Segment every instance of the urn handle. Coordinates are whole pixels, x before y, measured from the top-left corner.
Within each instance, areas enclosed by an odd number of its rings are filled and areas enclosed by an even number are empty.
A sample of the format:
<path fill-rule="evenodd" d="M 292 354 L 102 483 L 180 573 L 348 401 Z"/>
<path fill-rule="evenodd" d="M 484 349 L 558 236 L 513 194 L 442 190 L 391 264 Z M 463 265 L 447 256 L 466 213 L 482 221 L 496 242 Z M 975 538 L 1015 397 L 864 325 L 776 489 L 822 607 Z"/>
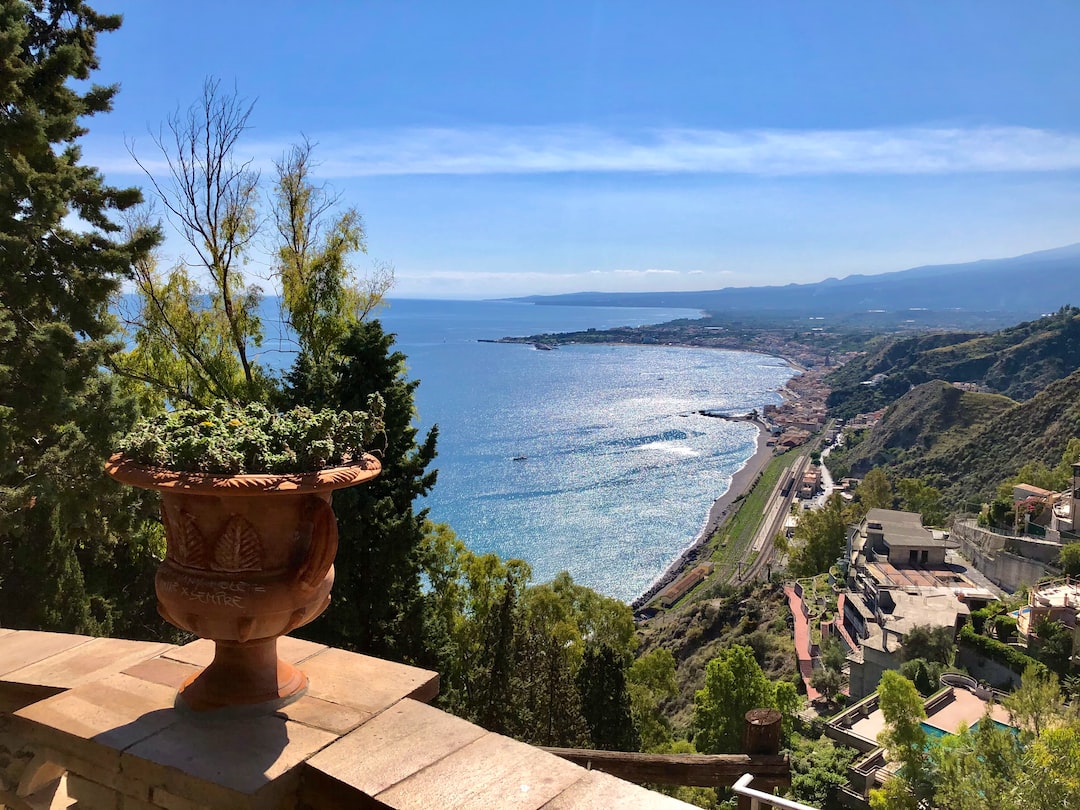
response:
<path fill-rule="evenodd" d="M 331 506 L 325 499 L 309 494 L 299 529 L 300 535 L 309 534 L 309 541 L 306 556 L 298 571 L 297 581 L 308 588 L 314 588 L 323 580 L 332 565 L 338 549 L 338 530 L 336 518 Z"/>

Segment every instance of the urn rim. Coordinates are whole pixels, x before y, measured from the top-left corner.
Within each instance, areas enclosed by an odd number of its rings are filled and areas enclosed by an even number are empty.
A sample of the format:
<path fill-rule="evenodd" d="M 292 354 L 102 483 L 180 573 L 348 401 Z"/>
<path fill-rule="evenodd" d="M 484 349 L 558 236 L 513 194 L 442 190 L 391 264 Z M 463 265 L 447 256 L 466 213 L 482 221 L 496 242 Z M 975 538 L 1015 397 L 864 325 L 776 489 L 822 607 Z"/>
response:
<path fill-rule="evenodd" d="M 167 492 L 196 492 L 220 495 L 248 495 L 263 492 L 279 492 L 293 494 L 325 492 L 361 484 L 377 477 L 381 471 L 381 463 L 372 455 L 365 452 L 356 463 L 303 473 L 254 473 L 234 474 L 179 471 L 140 463 L 121 453 L 116 453 L 105 463 L 105 472 L 119 482 L 136 487 Z"/>

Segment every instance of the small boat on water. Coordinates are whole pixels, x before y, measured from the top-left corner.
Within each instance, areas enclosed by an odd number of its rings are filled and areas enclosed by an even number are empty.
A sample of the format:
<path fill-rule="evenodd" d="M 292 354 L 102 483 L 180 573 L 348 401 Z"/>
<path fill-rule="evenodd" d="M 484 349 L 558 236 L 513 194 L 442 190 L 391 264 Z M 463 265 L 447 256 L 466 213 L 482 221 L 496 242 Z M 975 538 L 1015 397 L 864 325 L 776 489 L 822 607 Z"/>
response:
<path fill-rule="evenodd" d="M 527 460 L 528 457 L 525 455 L 519 455 L 512 458 L 513 461 L 522 461 Z"/>

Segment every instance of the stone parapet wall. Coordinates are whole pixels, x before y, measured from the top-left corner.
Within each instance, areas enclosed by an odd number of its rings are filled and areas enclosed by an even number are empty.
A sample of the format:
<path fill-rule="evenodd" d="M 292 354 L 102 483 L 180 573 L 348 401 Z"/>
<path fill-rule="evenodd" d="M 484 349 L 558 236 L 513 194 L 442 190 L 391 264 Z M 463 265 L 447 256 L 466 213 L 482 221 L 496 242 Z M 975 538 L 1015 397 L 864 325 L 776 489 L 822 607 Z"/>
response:
<path fill-rule="evenodd" d="M 0 805 L 22 810 L 70 806 L 119 810 L 183 810 L 302 807 L 308 808 L 373 807 L 430 810 L 448 806 L 540 808 L 688 808 L 686 804 L 599 772 L 587 770 L 539 749 L 502 736 L 426 705 L 438 692 L 438 676 L 432 672 L 286 637 L 277 646 L 281 659 L 300 666 L 311 678 L 306 695 L 273 713 L 233 707 L 211 717 L 174 708 L 177 687 L 212 660 L 213 643 L 200 640 L 184 647 L 0 629 Z"/>

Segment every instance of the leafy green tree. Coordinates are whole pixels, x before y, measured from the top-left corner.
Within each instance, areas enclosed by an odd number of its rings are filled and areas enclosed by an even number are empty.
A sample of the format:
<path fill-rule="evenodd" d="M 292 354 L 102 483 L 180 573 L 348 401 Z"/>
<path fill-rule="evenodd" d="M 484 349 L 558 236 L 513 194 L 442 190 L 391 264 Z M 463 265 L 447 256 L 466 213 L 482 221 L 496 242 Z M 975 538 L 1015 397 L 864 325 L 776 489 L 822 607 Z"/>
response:
<path fill-rule="evenodd" d="M 1017 770 L 1015 794 L 1017 801 L 1012 805 L 1019 810 L 1044 810 L 1080 806 L 1080 723 L 1074 717 L 1045 731 L 1032 743 L 1023 760 L 1022 767 Z"/>
<path fill-rule="evenodd" d="M 440 704 L 445 708 L 500 733 L 512 733 L 516 726 L 515 670 L 523 621 L 522 599 L 531 574 L 527 564 L 519 560 L 503 561 L 493 554 L 479 555 L 469 551 L 446 524 L 435 525 L 428 523 L 424 543 L 425 577 L 429 586 L 426 594 L 428 623 L 427 642 L 441 675 Z"/>
<path fill-rule="evenodd" d="M 890 761 L 899 763 L 901 780 L 895 780 L 898 784 L 894 786 L 886 782 L 885 790 L 871 792 L 871 808 L 916 807 L 932 798 L 934 788 L 927 735 L 921 724 L 926 716 L 922 698 L 912 682 L 894 671 L 884 671 L 878 687 L 879 705 L 888 727 L 878 735 L 879 741 L 887 750 Z"/>
<path fill-rule="evenodd" d="M 1063 676 L 1069 673 L 1074 645 L 1074 632 L 1060 622 L 1045 618 L 1035 625 L 1035 633 L 1038 640 L 1034 647 L 1035 657 L 1056 673 Z"/>
<path fill-rule="evenodd" d="M 820 645 L 822 666 L 840 673 L 847 661 L 847 656 L 844 646 L 838 639 L 833 636 L 826 636 Z"/>
<path fill-rule="evenodd" d="M 946 517 L 940 490 L 927 484 L 919 478 L 905 478 L 898 483 L 897 490 L 904 510 L 920 513 L 923 525 L 932 526 L 939 526 L 943 524 Z"/>
<path fill-rule="evenodd" d="M 754 708 L 778 708 L 788 721 L 798 708 L 799 699 L 792 684 L 785 682 L 773 683 L 765 676 L 750 647 L 743 645 L 733 645 L 709 662 L 706 668 L 704 687 L 696 693 L 693 726 L 695 732 L 694 745 L 700 753 L 728 753 L 738 751 L 741 747 L 745 713 Z"/>
<path fill-rule="evenodd" d="M 1069 440 L 1060 462 L 1056 468 L 1056 478 L 1055 482 L 1056 486 L 1048 489 L 1061 490 L 1070 485 L 1072 478 L 1072 465 L 1080 461 L 1080 437 L 1074 437 Z"/>
<path fill-rule="evenodd" d="M 1025 673 L 1021 686 L 1005 702 L 1012 705 L 1012 718 L 1023 728 L 1020 736 L 998 726 L 988 712 L 973 730 L 965 728 L 930 745 L 918 725 L 922 707 L 900 676 L 888 671 L 879 690 L 889 726 L 880 738 L 890 745 L 889 756 L 902 763 L 896 778 L 888 780 L 882 790 L 871 792 L 872 808 L 933 808 L 943 810 L 980 810 L 989 806 L 999 810 L 1021 810 L 1077 806 L 1080 801 L 1080 715 L 1064 705 L 1054 677 L 1044 678 L 1033 669 Z"/>
<path fill-rule="evenodd" d="M 854 749 L 836 745 L 824 735 L 815 741 L 798 735 L 793 738 L 789 755 L 791 766 L 791 786 L 787 793 L 788 797 L 823 810 L 839 810 L 843 807 L 838 798 L 838 790 L 847 785 L 849 778 L 847 770 L 858 754 Z"/>
<path fill-rule="evenodd" d="M 340 198 L 323 185 L 317 185 L 312 178 L 314 167 L 312 143 L 305 140 L 294 147 L 277 163 L 271 213 L 277 235 L 277 247 L 273 272 L 281 283 L 283 314 L 286 322 L 296 334 L 299 345 L 309 358 L 322 360 L 331 357 L 351 326 L 369 316 L 381 302 L 393 283 L 393 270 L 385 265 L 377 265 L 375 272 L 359 279 L 351 264 L 351 256 L 367 250 L 362 216 L 352 207 L 339 211 Z"/>
<path fill-rule="evenodd" d="M 875 508 L 891 509 L 893 505 L 893 499 L 892 486 L 885 471 L 879 467 L 875 467 L 868 472 L 860 483 L 857 490 L 859 500 L 867 510 Z"/>
<path fill-rule="evenodd" d="M 640 742 L 642 751 L 654 751 L 670 743 L 672 739 L 671 722 L 660 709 L 661 700 L 673 697 L 677 694 L 674 656 L 667 648 L 659 647 L 640 657 L 634 661 L 627 673 L 627 686 L 631 700 L 631 709 Z"/>
<path fill-rule="evenodd" d="M 85 119 L 108 111 L 118 87 L 92 84 L 98 34 L 117 30 L 121 18 L 100 14 L 77 0 L 0 1 L 0 98 L 4 98 L 0 129 L 0 368 L 0 624 L 99 634 L 120 631 L 140 636 L 153 635 L 158 624 L 152 617 L 152 537 L 137 530 L 141 497 L 109 482 L 102 469 L 115 439 L 135 418 L 135 402 L 122 394 L 105 369 L 119 347 L 107 305 L 133 264 L 150 250 L 156 236 L 146 233 L 124 240 L 117 218 L 141 200 L 138 190 L 107 186 L 97 170 L 82 163 L 79 140 L 86 132 Z"/>
<path fill-rule="evenodd" d="M 900 674 L 913 682 L 921 695 L 928 697 L 939 689 L 940 676 L 944 668 L 939 662 L 929 662 L 922 658 L 916 658 L 904 662 L 899 669 Z"/>
<path fill-rule="evenodd" d="M 944 738 L 929 750 L 934 763 L 935 781 L 934 806 L 959 810 L 982 810 L 989 807 L 1002 807 L 1004 802 L 1009 802 L 1022 760 L 1022 753 L 1018 740 L 1009 730 L 998 727 L 987 713 L 979 722 L 976 730 L 962 729 L 959 734 Z"/>
<path fill-rule="evenodd" d="M 803 512 L 794 531 L 793 546 L 788 565 L 790 573 L 796 576 L 810 576 L 827 571 L 845 549 L 849 521 L 841 498 L 835 493 L 827 499 L 823 509 Z"/>
<path fill-rule="evenodd" d="M 840 692 L 843 686 L 843 676 L 839 671 L 826 667 L 820 667 L 813 672 L 810 684 L 814 689 L 818 690 L 827 701 L 832 702 Z"/>
<path fill-rule="evenodd" d="M 570 607 L 552 588 L 532 589 L 526 594 L 522 628 L 517 643 L 515 702 L 518 709 L 516 719 L 520 724 L 513 731 L 513 735 L 531 744 L 570 747 L 588 747 L 589 731 L 582 709 L 581 695 L 575 683 L 575 675 L 581 660 L 578 653 L 580 641 Z"/>
<path fill-rule="evenodd" d="M 628 605 L 618 600 L 600 594 L 592 589 L 574 582 L 569 572 L 559 572 L 551 582 L 535 586 L 529 589 L 527 600 L 535 600 L 549 589 L 561 604 L 565 605 L 567 618 L 574 624 L 574 631 L 572 651 L 580 661 L 587 640 L 592 644 L 608 646 L 619 656 L 624 665 L 629 666 L 638 643 L 632 611 Z"/>
<path fill-rule="evenodd" d="M 901 649 L 901 661 L 910 661 L 919 659 L 947 666 L 952 664 L 955 654 L 955 630 L 950 626 L 917 625 L 905 634 Z"/>
<path fill-rule="evenodd" d="M 621 667 L 625 683 L 625 668 L 630 665 L 632 649 L 638 645 L 629 606 L 575 583 L 565 571 L 551 582 L 529 587 L 523 595 L 523 625 L 518 637 L 516 703 L 524 708 L 523 716 L 533 718 L 514 735 L 533 744 L 554 745 L 587 745 L 590 734 L 577 675 L 582 667 L 586 645 L 610 649 L 610 669 Z M 627 732 L 613 711 L 602 717 L 594 716 L 601 739 L 625 738 Z M 612 728 L 603 728 L 604 721 L 613 723 Z M 620 696 L 616 701 L 621 704 L 628 699 Z M 609 675 L 613 684 L 616 676 Z"/>
<path fill-rule="evenodd" d="M 794 732 L 796 716 L 802 707 L 804 700 L 793 682 L 786 680 L 774 682 L 774 699 L 772 707 L 780 711 L 782 718 L 782 739 L 785 743 L 790 740 Z"/>
<path fill-rule="evenodd" d="M 565 572 L 550 583 L 529 587 L 530 569 L 522 560 L 501 561 L 495 554 L 478 555 L 468 550 L 447 527 L 428 524 L 424 548 L 427 611 L 428 643 L 435 652 L 442 677 L 441 705 L 490 729 L 536 744 L 588 747 L 591 743 L 611 749 L 638 749 L 628 671 L 636 639 L 628 606 L 576 584 Z M 668 652 L 669 672 L 654 658 L 638 673 L 647 684 L 636 689 L 674 688 L 674 661 Z"/>
<path fill-rule="evenodd" d="M 1065 574 L 1072 575 L 1080 574 L 1080 542 L 1073 542 L 1062 546 L 1061 550 L 1059 553 L 1058 563 Z"/>
<path fill-rule="evenodd" d="M 1053 718 L 1060 717 L 1065 705 L 1057 676 L 1051 672 L 1044 675 L 1031 666 L 1022 673 L 1020 686 L 1003 700 L 1003 705 L 1009 712 L 1012 723 L 1024 733 L 1036 738 L 1041 735 Z"/>

